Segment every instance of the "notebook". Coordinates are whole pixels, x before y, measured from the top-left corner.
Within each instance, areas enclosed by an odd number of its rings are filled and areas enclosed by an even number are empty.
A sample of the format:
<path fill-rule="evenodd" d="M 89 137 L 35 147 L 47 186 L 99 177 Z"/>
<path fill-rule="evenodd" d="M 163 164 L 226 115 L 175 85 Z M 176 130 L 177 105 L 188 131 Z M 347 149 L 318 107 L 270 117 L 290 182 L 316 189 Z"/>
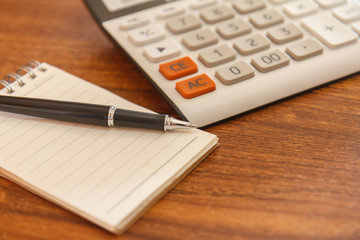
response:
<path fill-rule="evenodd" d="M 114 233 L 120 233 L 124 231 L 189 172 L 217 146 L 218 138 L 214 135 L 197 129 L 187 130 L 179 130 L 167 132 L 126 128 L 111 128 L 64 122 L 8 113 L 0 112 L 0 174 L 34 193 L 59 205 Z M 109 104 L 122 108 L 141 111 L 150 111 L 125 100 L 108 91 L 46 63 L 31 61 L 26 66 L 19 68 L 16 74 L 9 74 L 0 83 L 0 94 L 41 98 L 50 98 L 62 100 L 104 104 Z"/>

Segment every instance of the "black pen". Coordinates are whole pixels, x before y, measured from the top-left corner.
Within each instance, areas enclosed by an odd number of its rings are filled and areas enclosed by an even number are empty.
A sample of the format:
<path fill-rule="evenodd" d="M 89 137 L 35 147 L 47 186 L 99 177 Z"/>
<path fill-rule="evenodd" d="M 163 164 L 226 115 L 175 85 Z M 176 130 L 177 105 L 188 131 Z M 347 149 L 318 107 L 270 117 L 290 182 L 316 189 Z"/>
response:
<path fill-rule="evenodd" d="M 179 120 L 164 114 L 156 114 L 120 109 L 113 106 L 83 103 L 63 101 L 44 99 L 31 98 L 8 96 L 0 96 L 0 111 L 8 112 L 27 115 L 58 120 L 96 125 L 112 127 L 114 126 L 138 128 L 153 129 L 165 131 L 183 128 L 194 128 L 197 127 L 189 122 Z"/>

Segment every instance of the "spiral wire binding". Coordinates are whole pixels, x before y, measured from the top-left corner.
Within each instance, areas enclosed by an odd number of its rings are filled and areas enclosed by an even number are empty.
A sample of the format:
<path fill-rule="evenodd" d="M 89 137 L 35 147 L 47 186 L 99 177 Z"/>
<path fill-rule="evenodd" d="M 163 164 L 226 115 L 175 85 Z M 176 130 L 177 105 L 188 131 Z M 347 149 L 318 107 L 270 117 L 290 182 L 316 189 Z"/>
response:
<path fill-rule="evenodd" d="M 26 74 L 28 74 L 31 79 L 35 79 L 36 75 L 33 70 L 36 69 L 44 73 L 47 69 L 44 67 L 42 65 L 39 61 L 35 60 L 31 60 L 24 66 L 19 67 L 16 71 L 16 73 L 11 73 L 6 75 L 3 80 L 0 80 L 0 85 L 3 85 L 7 92 L 7 93 L 12 94 L 10 93 L 16 92 L 15 91 L 11 85 L 13 82 L 17 82 L 20 87 L 23 87 L 25 84 L 22 77 Z"/>

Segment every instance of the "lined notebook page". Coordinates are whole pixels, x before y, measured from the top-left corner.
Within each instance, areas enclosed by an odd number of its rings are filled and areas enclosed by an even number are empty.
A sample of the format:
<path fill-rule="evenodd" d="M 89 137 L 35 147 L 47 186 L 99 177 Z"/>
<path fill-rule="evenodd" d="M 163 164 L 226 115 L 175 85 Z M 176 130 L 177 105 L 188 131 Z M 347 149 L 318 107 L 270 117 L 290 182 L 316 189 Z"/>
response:
<path fill-rule="evenodd" d="M 191 130 L 167 132 L 125 128 L 110 128 L 70 123 L 0 112 L 0 166 L 4 175 L 34 192 L 63 206 L 114 232 L 121 231 L 126 227 L 146 209 L 148 204 L 152 203 L 190 170 L 207 153 L 216 145 L 217 139 L 214 135 L 198 130 Z M 42 63 L 48 70 L 44 72 L 34 71 L 37 76 L 34 80 L 26 79 L 27 84 L 23 87 L 16 87 L 13 95 L 42 98 L 46 98 L 114 105 L 121 108 L 148 111 L 105 90 L 50 65 Z M 0 94 L 8 94 L 1 90 Z"/>

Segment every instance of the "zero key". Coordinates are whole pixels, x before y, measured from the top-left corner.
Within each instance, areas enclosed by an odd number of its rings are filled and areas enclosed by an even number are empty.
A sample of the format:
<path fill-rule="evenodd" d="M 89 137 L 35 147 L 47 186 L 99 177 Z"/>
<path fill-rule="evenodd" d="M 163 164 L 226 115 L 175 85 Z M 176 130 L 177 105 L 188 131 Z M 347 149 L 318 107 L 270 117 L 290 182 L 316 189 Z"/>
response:
<path fill-rule="evenodd" d="M 179 78 L 185 76 L 189 75 L 198 71 L 198 69 L 197 65 L 189 56 L 185 57 L 168 62 L 161 64 L 160 63 L 159 69 L 160 73 L 167 79 L 170 80 L 174 80 Z"/>
<path fill-rule="evenodd" d="M 184 98 L 188 99 L 196 97 L 213 91 L 216 89 L 216 85 L 214 81 L 206 74 L 202 74 L 185 80 L 180 81 L 176 83 L 176 89 Z"/>

